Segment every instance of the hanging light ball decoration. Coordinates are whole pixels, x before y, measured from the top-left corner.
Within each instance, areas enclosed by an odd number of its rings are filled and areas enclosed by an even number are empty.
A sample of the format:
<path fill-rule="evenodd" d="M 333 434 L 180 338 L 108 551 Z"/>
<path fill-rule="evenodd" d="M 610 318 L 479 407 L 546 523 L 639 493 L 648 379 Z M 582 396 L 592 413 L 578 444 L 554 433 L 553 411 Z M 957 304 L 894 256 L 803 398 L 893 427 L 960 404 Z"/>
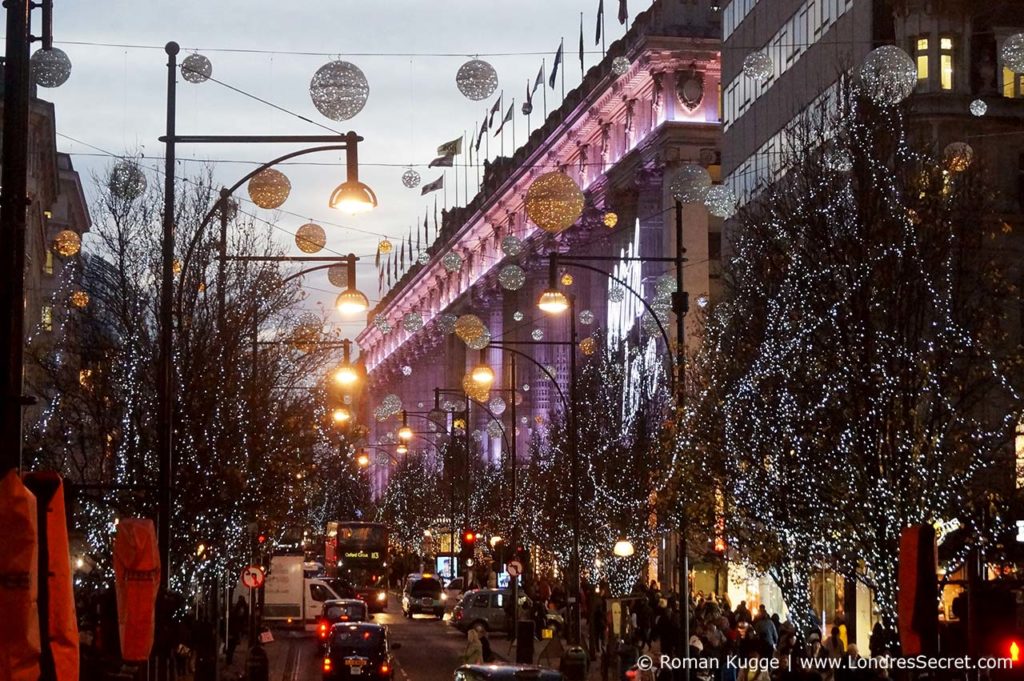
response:
<path fill-rule="evenodd" d="M 858 83 L 863 93 L 878 104 L 884 106 L 892 106 L 900 103 L 910 96 L 918 82 L 917 68 L 913 59 L 903 50 L 893 45 L 883 45 L 868 54 L 858 69 L 857 76 Z"/>
<path fill-rule="evenodd" d="M 408 365 L 404 365 L 401 369 L 401 373 L 405 376 L 409 376 L 412 375 L 413 371 L 412 367 Z"/>
<path fill-rule="evenodd" d="M 584 309 L 579 313 L 578 318 L 580 324 L 583 325 L 588 326 L 594 323 L 595 319 L 595 315 L 592 311 L 588 309 Z"/>
<path fill-rule="evenodd" d="M 670 185 L 670 191 L 674 198 L 683 203 L 703 203 L 706 194 L 712 184 L 710 173 L 702 165 L 689 163 L 681 166 L 675 175 Z"/>
<path fill-rule="evenodd" d="M 378 246 L 378 252 L 382 254 L 386 254 L 392 252 L 393 248 L 394 248 L 392 242 L 385 237 L 379 241 Z"/>
<path fill-rule="evenodd" d="M 947 145 L 944 150 L 943 156 L 946 167 L 950 172 L 957 173 L 965 171 L 970 167 L 974 157 L 974 152 L 972 147 L 968 143 L 962 142 L 954 142 Z"/>
<path fill-rule="evenodd" d="M 532 222 L 545 231 L 556 234 L 562 232 L 578 220 L 584 208 L 584 195 L 574 180 L 564 173 L 556 171 L 540 175 L 529 187 L 525 201 L 527 215 Z"/>
<path fill-rule="evenodd" d="M 180 66 L 183 79 L 190 83 L 197 84 L 205 82 L 212 76 L 212 62 L 202 54 L 194 53 L 187 56 L 182 62 Z"/>
<path fill-rule="evenodd" d="M 464 314 L 457 318 L 454 328 L 455 333 L 463 342 L 468 343 L 472 340 L 478 338 L 487 331 L 486 327 L 480 318 L 473 314 Z"/>
<path fill-rule="evenodd" d="M 523 248 L 523 244 L 521 239 L 513 235 L 510 235 L 503 238 L 500 248 L 503 254 L 510 257 L 514 257 L 520 254 Z"/>
<path fill-rule="evenodd" d="M 351 119 L 364 108 L 369 94 L 369 85 L 364 73 L 355 65 L 349 62 L 337 60 L 328 63 L 319 68 L 312 77 L 309 88 L 311 100 L 319 112 L 331 120 L 342 121 Z"/>
<path fill-rule="evenodd" d="M 418 312 L 413 311 L 405 314 L 402 320 L 402 328 L 408 332 L 414 333 L 420 330 L 423 326 L 423 320 L 422 315 Z"/>
<path fill-rule="evenodd" d="M 488 403 L 489 408 L 495 415 L 499 415 L 503 414 L 507 406 L 505 400 L 500 396 L 493 396 Z"/>
<path fill-rule="evenodd" d="M 670 274 L 664 274 L 659 276 L 655 283 L 655 289 L 657 297 L 662 298 L 667 298 L 678 289 L 675 276 Z"/>
<path fill-rule="evenodd" d="M 696 302 L 699 308 L 703 309 L 706 308 L 709 302 L 709 298 L 706 294 L 702 294 L 697 297 Z"/>
<path fill-rule="evenodd" d="M 442 264 L 445 270 L 452 273 L 461 271 L 463 263 L 463 258 L 457 253 L 453 251 L 450 251 L 444 255 L 442 259 Z"/>
<path fill-rule="evenodd" d="M 1001 49 L 1001 58 L 1004 66 L 1012 71 L 1016 74 L 1024 74 L 1024 33 L 1016 33 L 1005 40 Z"/>
<path fill-rule="evenodd" d="M 304 313 L 297 321 L 290 338 L 290 343 L 293 348 L 301 352 L 308 352 L 314 349 L 322 334 L 322 320 L 316 315 L 312 313 Z"/>
<path fill-rule="evenodd" d="M 329 267 L 327 271 L 328 281 L 334 286 L 340 288 L 347 288 L 347 266 L 343 264 L 334 264 Z"/>
<path fill-rule="evenodd" d="M 425 264 L 430 260 L 430 255 L 426 251 L 422 251 L 417 255 L 416 262 L 421 265 Z"/>
<path fill-rule="evenodd" d="M 81 248 L 81 238 L 77 233 L 71 230 L 62 230 L 56 234 L 53 243 L 53 250 L 62 257 L 71 257 L 79 253 Z"/>
<path fill-rule="evenodd" d="M 477 59 L 473 59 L 463 64 L 459 69 L 456 75 L 456 83 L 459 90 L 467 99 L 478 101 L 485 99 L 495 92 L 498 86 L 498 77 L 496 71 L 488 62 Z"/>
<path fill-rule="evenodd" d="M 569 286 L 573 285 L 574 281 L 573 276 L 569 273 L 563 273 L 560 278 L 560 283 L 564 286 Z"/>
<path fill-rule="evenodd" d="M 749 78 L 758 82 L 765 82 L 772 74 L 774 67 L 773 60 L 765 52 L 754 52 L 749 54 L 744 58 L 742 67 L 744 75 Z"/>
<path fill-rule="evenodd" d="M 525 316 L 523 312 L 517 310 L 513 314 L 513 320 L 517 322 L 521 322 L 524 320 Z"/>
<path fill-rule="evenodd" d="M 70 295 L 69 299 L 72 305 L 77 308 L 82 309 L 86 307 L 90 300 L 89 294 L 83 290 L 76 290 Z"/>
<path fill-rule="evenodd" d="M 73 67 L 67 54 L 59 48 L 53 48 L 49 50 L 39 49 L 30 56 L 30 70 L 33 81 L 40 87 L 51 88 L 59 87 L 69 79 Z"/>
<path fill-rule="evenodd" d="M 851 171 L 853 167 L 853 162 L 848 152 L 843 148 L 834 146 L 830 146 L 825 151 L 822 158 L 824 166 L 828 169 L 835 172 L 845 173 Z"/>
<path fill-rule="evenodd" d="M 490 437 L 495 438 L 501 438 L 504 432 L 504 428 L 500 421 L 495 420 L 491 420 L 487 426 L 487 433 Z"/>
<path fill-rule="evenodd" d="M 375 327 L 383 334 L 389 333 L 392 329 L 392 326 L 385 316 L 376 316 L 373 322 Z"/>
<path fill-rule="evenodd" d="M 479 402 L 486 402 L 489 398 L 489 387 L 480 384 L 472 379 L 472 372 L 467 372 L 462 381 L 463 392 L 469 397 Z"/>
<path fill-rule="evenodd" d="M 318 252 L 323 249 L 326 244 L 326 232 L 321 226 L 315 223 L 308 223 L 299 227 L 295 235 L 295 244 L 303 253 L 313 254 Z"/>
<path fill-rule="evenodd" d="M 531 332 L 531 336 L 533 340 L 538 341 L 542 340 L 544 337 L 544 332 L 541 328 L 536 328 Z"/>
<path fill-rule="evenodd" d="M 482 350 L 489 346 L 492 338 L 489 330 L 485 328 L 479 336 L 472 338 L 466 342 L 467 347 L 473 350 Z"/>
<path fill-rule="evenodd" d="M 462 398 L 454 396 L 443 397 L 441 404 L 441 408 L 445 411 L 450 413 L 464 411 L 465 409 L 465 402 Z"/>
<path fill-rule="evenodd" d="M 401 178 L 403 185 L 407 188 L 415 188 L 420 185 L 421 177 L 419 173 L 410 167 L 403 174 Z"/>
<path fill-rule="evenodd" d="M 612 73 L 617 76 L 621 76 L 628 72 L 631 66 L 631 63 L 629 59 L 623 56 L 620 56 L 613 59 L 611 66 Z"/>
<path fill-rule="evenodd" d="M 135 161 L 121 160 L 114 165 L 107 179 L 107 185 L 112 194 L 126 201 L 133 201 L 143 195 L 147 188 L 148 184 L 145 174 Z"/>
<path fill-rule="evenodd" d="M 379 405 L 389 417 L 398 413 L 402 410 L 402 401 L 396 394 L 389 394 L 384 397 Z"/>
<path fill-rule="evenodd" d="M 604 226 L 610 229 L 616 227 L 618 220 L 618 215 L 613 212 L 606 212 L 602 219 Z"/>
<path fill-rule="evenodd" d="M 647 310 L 641 316 L 641 329 L 647 334 L 652 336 L 659 333 L 660 329 L 657 318 Z"/>
<path fill-rule="evenodd" d="M 583 339 L 580 343 L 580 349 L 582 353 L 587 356 L 593 355 L 596 350 L 597 345 L 595 339 L 592 337 L 588 337 Z"/>
<path fill-rule="evenodd" d="M 727 219 L 731 217 L 735 214 L 737 201 L 736 196 L 730 188 L 724 185 L 714 185 L 708 189 L 704 201 L 706 208 L 710 214 L 720 218 Z"/>
<path fill-rule="evenodd" d="M 499 273 L 498 277 L 500 285 L 506 290 L 513 291 L 517 291 L 521 289 L 525 283 L 526 279 L 525 271 L 519 266 L 514 264 L 510 264 L 503 267 Z"/>
<path fill-rule="evenodd" d="M 272 168 L 266 168 L 253 176 L 248 182 L 248 192 L 251 199 L 258 207 L 266 209 L 275 209 L 282 205 L 287 199 L 290 193 L 291 185 L 287 177 L 279 171 Z"/>
<path fill-rule="evenodd" d="M 437 317 L 437 328 L 442 334 L 448 335 L 456 331 L 456 325 L 459 318 L 458 316 L 452 313 L 443 313 Z"/>
<path fill-rule="evenodd" d="M 609 289 L 608 296 L 609 301 L 613 303 L 621 303 L 624 299 L 625 295 L 625 291 L 622 287 L 618 286 L 614 286 Z"/>
<path fill-rule="evenodd" d="M 970 103 L 969 108 L 970 113 L 975 116 L 978 117 L 984 116 L 987 112 L 988 107 L 985 101 L 981 99 L 975 99 Z"/>

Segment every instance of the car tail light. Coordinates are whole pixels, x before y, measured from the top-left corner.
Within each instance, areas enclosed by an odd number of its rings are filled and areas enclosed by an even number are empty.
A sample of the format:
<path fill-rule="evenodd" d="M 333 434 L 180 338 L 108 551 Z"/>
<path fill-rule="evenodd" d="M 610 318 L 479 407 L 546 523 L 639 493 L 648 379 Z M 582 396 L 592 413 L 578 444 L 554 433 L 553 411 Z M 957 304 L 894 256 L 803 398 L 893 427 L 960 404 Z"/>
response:
<path fill-rule="evenodd" d="M 323 672 L 330 672 L 332 669 L 332 665 L 331 660 L 329 656 L 325 656 L 323 663 Z"/>
<path fill-rule="evenodd" d="M 326 622 L 321 622 L 318 629 L 320 638 L 323 639 L 327 637 L 328 631 L 328 627 Z"/>
<path fill-rule="evenodd" d="M 382 674 L 386 674 L 390 672 L 390 668 L 388 664 L 386 663 L 382 663 L 380 669 L 380 673 Z"/>
<path fill-rule="evenodd" d="M 1016 640 L 1012 640 L 1009 646 L 1008 652 L 1010 661 L 1015 665 L 1022 661 L 1022 647 Z"/>

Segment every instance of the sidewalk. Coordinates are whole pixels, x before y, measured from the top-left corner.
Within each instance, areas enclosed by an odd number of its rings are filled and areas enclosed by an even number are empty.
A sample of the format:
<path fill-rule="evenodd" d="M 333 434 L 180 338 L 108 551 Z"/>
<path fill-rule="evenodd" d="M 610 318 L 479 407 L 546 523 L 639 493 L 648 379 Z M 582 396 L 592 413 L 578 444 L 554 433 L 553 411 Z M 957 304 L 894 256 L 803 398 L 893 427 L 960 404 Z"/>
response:
<path fill-rule="evenodd" d="M 560 663 L 561 655 L 569 647 L 565 639 L 552 639 L 548 640 L 534 641 L 533 664 L 539 666 L 558 670 Z M 516 648 L 515 643 L 505 639 L 497 641 L 492 640 L 491 644 L 493 653 L 498 660 L 505 663 L 514 663 L 516 655 Z M 597 654 L 595 659 L 590 659 L 588 668 L 587 681 L 602 681 L 603 677 L 601 655 Z M 614 681 L 618 678 L 618 662 L 613 651 L 608 663 L 607 680 Z M 660 653 L 660 642 L 655 642 L 644 654 L 656 656 Z"/>

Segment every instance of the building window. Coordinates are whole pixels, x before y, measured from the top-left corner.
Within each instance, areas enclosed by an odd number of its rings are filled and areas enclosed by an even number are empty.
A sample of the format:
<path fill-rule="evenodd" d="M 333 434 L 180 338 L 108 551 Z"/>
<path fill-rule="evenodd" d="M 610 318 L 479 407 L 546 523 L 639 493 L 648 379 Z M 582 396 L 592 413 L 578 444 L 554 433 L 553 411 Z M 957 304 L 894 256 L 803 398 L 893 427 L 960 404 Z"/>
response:
<path fill-rule="evenodd" d="M 940 86 L 943 91 L 953 90 L 954 68 L 954 42 L 952 37 L 942 37 L 940 40 Z"/>
<path fill-rule="evenodd" d="M 45 255 L 43 270 L 44 274 L 49 275 L 53 275 L 54 268 L 53 266 L 54 262 L 52 249 L 47 249 Z"/>
<path fill-rule="evenodd" d="M 1019 75 L 1004 66 L 1002 69 L 1002 92 L 1004 97 L 1009 98 L 1020 98 L 1024 92 L 1024 75 Z"/>
<path fill-rule="evenodd" d="M 43 330 L 50 333 L 53 329 L 53 309 L 51 305 L 43 305 L 41 308 L 41 325 Z"/>
<path fill-rule="evenodd" d="M 929 57 L 928 52 L 929 46 L 929 42 L 928 38 L 918 38 L 915 42 L 915 49 L 914 54 L 917 67 L 917 71 L 918 85 L 926 85 L 929 77 Z"/>

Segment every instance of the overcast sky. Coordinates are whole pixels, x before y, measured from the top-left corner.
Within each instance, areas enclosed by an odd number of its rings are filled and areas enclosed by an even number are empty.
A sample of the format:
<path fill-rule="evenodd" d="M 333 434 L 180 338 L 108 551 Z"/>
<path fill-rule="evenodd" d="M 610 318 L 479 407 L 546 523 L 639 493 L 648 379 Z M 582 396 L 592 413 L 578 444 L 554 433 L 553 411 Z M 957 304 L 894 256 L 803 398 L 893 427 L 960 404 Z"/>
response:
<path fill-rule="evenodd" d="M 566 92 L 580 83 L 578 48 L 580 15 L 583 11 L 587 50 L 593 51 L 597 0 L 322 0 L 315 2 L 300 0 L 137 0 L 55 1 L 54 42 L 68 53 L 74 66 L 71 78 L 58 89 L 40 89 L 40 97 L 55 102 L 58 132 L 119 155 L 139 150 L 148 157 L 163 157 L 163 146 L 156 140 L 164 131 L 166 59 L 162 49 L 74 44 L 84 42 L 160 47 L 172 39 L 182 45 L 181 59 L 195 49 L 212 60 L 214 78 L 340 131 L 355 130 L 367 139 L 360 148 L 361 178 L 376 191 L 381 206 L 371 214 L 348 218 L 326 208 L 330 191 L 343 179 L 344 167 L 292 166 L 283 169 L 292 182 L 292 194 L 282 208 L 298 215 L 277 213 L 280 226 L 291 233 L 308 218 L 325 225 L 329 238 L 324 254 L 353 252 L 364 257 L 358 284 L 373 301 L 378 298 L 373 256 L 380 233 L 397 240 L 434 200 L 401 185 L 402 164 L 427 164 L 439 145 L 478 124 L 495 97 L 477 103 L 463 97 L 455 86 L 455 73 L 468 56 L 478 54 L 496 67 L 506 107 L 516 97 L 516 143 L 526 140 L 526 119 L 519 111 L 527 82 L 535 77 L 544 56 L 549 70 L 560 38 L 565 37 Z M 178 125 L 179 134 L 318 134 L 326 131 L 210 82 L 196 85 L 179 80 Z M 319 115 L 308 95 L 309 80 L 318 67 L 337 56 L 361 67 L 370 82 L 370 97 L 364 110 L 349 121 L 336 122 Z M 296 147 L 203 145 L 178 148 L 179 173 L 196 172 L 202 165 L 187 159 L 265 161 Z M 111 161 L 85 146 L 58 135 L 58 148 L 71 154 L 89 192 L 90 173 L 101 170 Z M 322 271 L 307 278 L 308 304 L 333 300 L 333 290 Z M 217 181 L 229 186 L 253 166 L 222 162 L 216 166 Z M 606 2 L 607 45 L 625 32 L 615 19 L 617 0 Z M 629 0 L 630 19 L 651 4 L 649 0 Z M 547 94 L 549 111 L 561 100 L 559 84 Z M 541 124 L 541 91 L 537 91 L 532 126 Z M 279 237 L 290 253 L 298 253 L 289 234 L 281 230 Z M 324 154 L 307 158 L 320 163 L 340 160 L 340 156 Z M 441 171 L 418 166 L 425 183 Z M 448 202 L 454 203 L 453 179 L 449 170 Z M 586 54 L 587 69 L 599 60 L 600 54 Z M 362 322 L 344 328 L 352 336 L 363 326 Z M 511 134 L 505 136 L 505 154 L 512 152 Z M 384 56 L 380 53 L 411 53 L 423 56 Z M 218 50 L 267 50 L 262 54 Z M 326 53 L 333 56 L 301 55 L 288 52 Z M 327 221 L 364 231 L 327 226 Z M 492 157 L 500 145 L 491 138 Z"/>

